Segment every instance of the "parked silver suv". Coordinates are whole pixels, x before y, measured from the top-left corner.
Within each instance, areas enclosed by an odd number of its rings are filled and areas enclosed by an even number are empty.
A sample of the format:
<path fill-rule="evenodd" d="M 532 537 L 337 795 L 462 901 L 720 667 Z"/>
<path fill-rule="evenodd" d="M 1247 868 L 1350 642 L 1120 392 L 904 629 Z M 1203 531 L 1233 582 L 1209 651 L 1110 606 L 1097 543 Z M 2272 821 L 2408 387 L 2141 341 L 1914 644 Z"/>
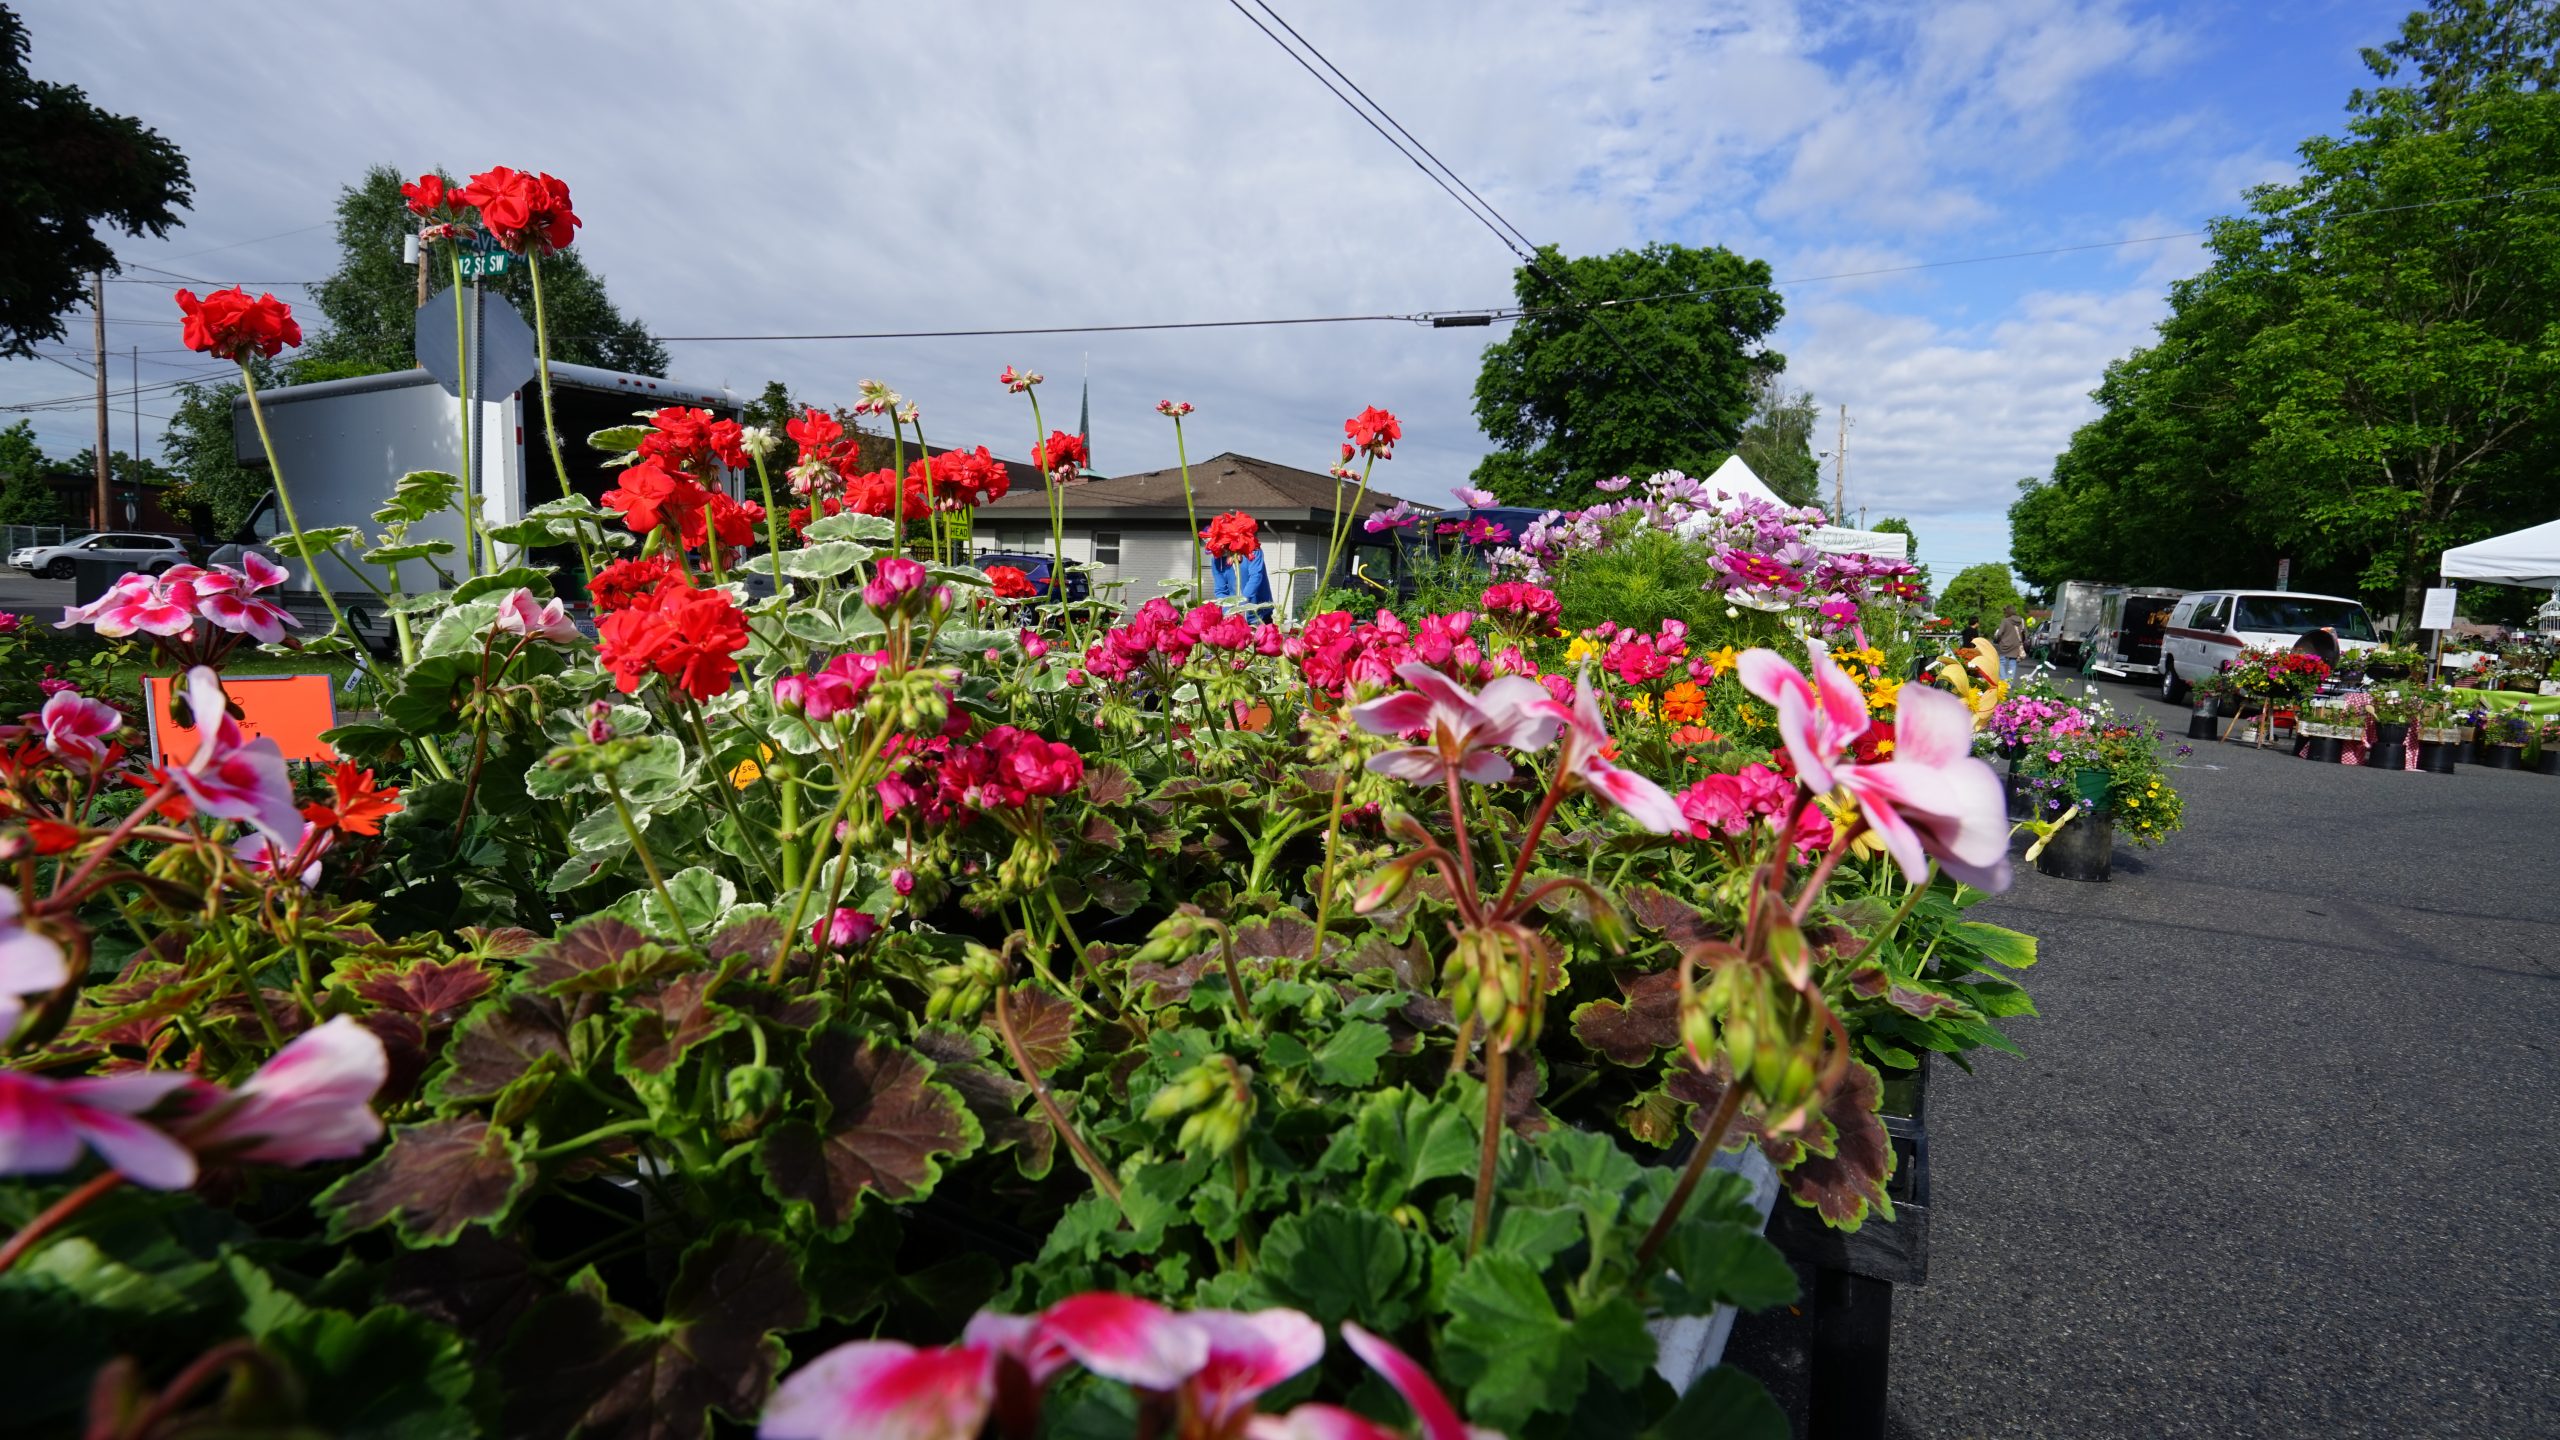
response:
<path fill-rule="evenodd" d="M 106 532 L 88 535 L 59 544 L 23 547 L 9 555 L 10 564 L 21 570 L 50 579 L 71 579 L 75 573 L 75 560 L 83 558 L 121 561 L 134 570 L 156 574 L 189 559 L 183 543 L 170 537 L 132 532 Z"/>

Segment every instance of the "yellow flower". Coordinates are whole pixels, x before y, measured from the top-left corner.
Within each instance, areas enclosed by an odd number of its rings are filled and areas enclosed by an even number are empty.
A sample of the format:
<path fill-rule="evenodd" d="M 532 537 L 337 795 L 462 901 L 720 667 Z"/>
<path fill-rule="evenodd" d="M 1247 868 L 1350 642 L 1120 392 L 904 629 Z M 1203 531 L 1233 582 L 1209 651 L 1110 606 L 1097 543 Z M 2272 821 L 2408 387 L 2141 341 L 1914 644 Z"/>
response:
<path fill-rule="evenodd" d="M 1902 682 L 1888 679 L 1878 679 L 1871 684 L 1868 690 L 1868 707 L 1872 713 L 1892 709 L 1898 702 L 1898 694 Z"/>
<path fill-rule="evenodd" d="M 1628 697 L 1627 702 L 1628 708 L 1639 714 L 1649 718 L 1653 712 L 1653 702 L 1649 693 L 1637 692 Z"/>
<path fill-rule="evenodd" d="M 1568 664 L 1576 665 L 1602 655 L 1603 647 L 1587 638 L 1578 636 L 1568 644 L 1565 658 Z"/>
<path fill-rule="evenodd" d="M 1706 657 L 1718 677 L 1733 671 L 1738 661 L 1738 652 L 1735 647 L 1728 645 L 1709 652 Z"/>
<path fill-rule="evenodd" d="M 1740 707 L 1738 714 L 1741 721 L 1745 726 L 1756 728 L 1760 726 L 1761 720 L 1755 706 L 1746 703 Z"/>

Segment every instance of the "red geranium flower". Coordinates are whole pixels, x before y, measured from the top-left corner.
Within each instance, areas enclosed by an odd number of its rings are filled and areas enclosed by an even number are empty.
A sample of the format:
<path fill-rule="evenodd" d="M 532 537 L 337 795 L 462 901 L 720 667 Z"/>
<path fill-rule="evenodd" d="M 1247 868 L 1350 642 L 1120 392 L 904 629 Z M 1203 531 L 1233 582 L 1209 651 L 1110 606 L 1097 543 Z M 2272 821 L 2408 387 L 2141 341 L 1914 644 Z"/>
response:
<path fill-rule="evenodd" d="M 845 433 L 843 425 L 833 416 L 814 407 L 808 407 L 802 417 L 788 421 L 785 426 L 786 435 L 799 447 L 800 457 L 804 462 L 827 457 L 832 447 Z"/>
<path fill-rule="evenodd" d="M 572 210 L 567 184 L 547 174 L 528 174 L 501 166 L 475 176 L 453 197 L 457 202 L 477 207 L 484 225 L 503 248 L 521 254 L 538 244 L 546 254 L 569 246 L 581 221 Z"/>
<path fill-rule="evenodd" d="M 905 519 L 922 519 L 930 512 L 922 472 L 912 467 L 902 480 L 896 471 L 886 468 L 865 474 L 848 477 L 845 505 L 856 512 L 897 519 L 895 512 L 902 510 Z"/>
<path fill-rule="evenodd" d="M 971 452 L 953 450 L 932 458 L 930 466 L 931 489 L 936 503 L 945 510 L 972 509 L 1004 497 L 1010 490 L 1010 477 L 1004 466 L 982 445 Z"/>
<path fill-rule="evenodd" d="M 315 824 L 334 827 L 351 834 L 370 836 L 380 834 L 380 822 L 404 808 L 397 799 L 401 787 L 376 787 L 373 771 L 340 761 L 329 776 L 335 804 L 305 806 L 304 815 Z"/>
<path fill-rule="evenodd" d="M 1017 599 L 1034 597 L 1038 591 L 1026 572 L 1017 566 L 997 565 L 988 568 L 987 572 L 995 597 L 1003 599 Z"/>
<path fill-rule="evenodd" d="M 658 587 L 646 600 L 607 615 L 599 627 L 599 659 L 615 676 L 618 689 L 632 694 L 651 672 L 667 677 L 671 684 L 696 700 L 711 699 L 726 690 L 739 670 L 735 656 L 748 643 L 745 619 L 723 591 L 697 589 L 676 580 Z"/>
<path fill-rule="evenodd" d="M 638 606 L 645 608 L 659 589 L 670 582 L 680 582 L 681 570 L 672 556 L 661 554 L 644 558 L 616 560 L 598 570 L 590 587 L 590 595 L 598 614 L 605 614 Z"/>
<path fill-rule="evenodd" d="M 1074 479 L 1089 459 L 1085 437 L 1052 430 L 1048 439 L 1035 447 L 1032 458 L 1045 472 L 1057 475 L 1062 481 Z"/>
<path fill-rule="evenodd" d="M 624 470 L 616 487 L 599 498 L 604 507 L 622 514 L 632 532 L 644 536 L 664 524 L 676 529 L 681 537 L 689 529 L 699 536 L 701 512 L 709 502 L 709 494 L 691 479 L 669 470 L 653 455 Z"/>
<path fill-rule="evenodd" d="M 1204 547 L 1212 556 L 1227 560 L 1258 553 L 1260 549 L 1256 521 L 1249 515 L 1239 510 L 1215 517 L 1202 532 Z"/>
<path fill-rule="evenodd" d="M 431 216 L 454 200 L 455 192 L 450 190 L 441 174 L 429 173 L 420 176 L 416 181 L 405 183 L 400 187 L 410 212 L 423 217 Z"/>
<path fill-rule="evenodd" d="M 253 300 L 237 286 L 199 298 L 191 290 L 179 289 L 174 295 L 184 317 L 182 337 L 187 348 L 235 361 L 244 361 L 252 349 L 272 358 L 285 348 L 301 344 L 302 335 L 288 305 L 265 292 Z"/>
<path fill-rule="evenodd" d="M 703 515 L 712 538 L 725 547 L 741 547 L 754 543 L 757 528 L 766 516 L 761 503 L 737 501 L 724 493 L 715 491 L 710 494 L 708 505 Z"/>
<path fill-rule="evenodd" d="M 1345 422 L 1345 434 L 1353 448 L 1378 459 L 1391 458 L 1393 445 L 1401 439 L 1401 427 L 1394 414 L 1375 407 L 1369 407 Z"/>

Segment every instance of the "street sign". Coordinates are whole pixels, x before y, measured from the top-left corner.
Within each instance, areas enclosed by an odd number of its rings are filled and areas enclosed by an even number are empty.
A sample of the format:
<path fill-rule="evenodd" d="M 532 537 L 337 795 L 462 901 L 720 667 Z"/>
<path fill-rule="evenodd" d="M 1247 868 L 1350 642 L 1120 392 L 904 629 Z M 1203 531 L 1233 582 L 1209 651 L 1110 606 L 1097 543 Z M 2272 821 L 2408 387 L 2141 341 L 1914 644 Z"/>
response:
<path fill-rule="evenodd" d="M 2276 581 L 2276 589 L 2281 592 L 2289 590 L 2290 558 L 2280 558 L 2278 566 Z"/>
<path fill-rule="evenodd" d="M 2438 631 L 2449 629 L 2455 621 L 2455 590 L 2451 588 L 2429 588 L 2425 593 L 2419 629 Z"/>
<path fill-rule="evenodd" d="M 472 389 L 479 398 L 501 398 L 532 381 L 539 371 L 534 333 L 508 301 L 475 286 L 464 291 L 463 320 L 472 331 L 467 336 L 472 353 Z M 432 296 L 417 314 L 415 358 L 450 394 L 461 395 L 461 376 L 457 373 L 456 310 L 450 286 Z"/>
<path fill-rule="evenodd" d="M 505 273 L 512 257 L 502 249 L 482 253 L 472 253 L 459 256 L 457 262 L 461 276 L 466 279 L 495 277 Z"/>

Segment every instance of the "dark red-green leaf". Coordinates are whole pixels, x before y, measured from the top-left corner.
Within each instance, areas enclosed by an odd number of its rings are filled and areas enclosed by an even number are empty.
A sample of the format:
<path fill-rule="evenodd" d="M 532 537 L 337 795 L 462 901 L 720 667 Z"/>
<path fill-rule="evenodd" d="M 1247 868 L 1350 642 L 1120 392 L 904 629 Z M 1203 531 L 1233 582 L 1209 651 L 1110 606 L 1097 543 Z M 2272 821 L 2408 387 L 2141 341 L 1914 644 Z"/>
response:
<path fill-rule="evenodd" d="M 939 1178 L 942 1158 L 963 1156 L 978 1145 L 982 1132 L 952 1089 L 931 1082 L 929 1062 L 901 1047 L 833 1027 L 816 1032 L 805 1055 L 809 1075 L 827 1101 L 822 1125 L 795 1118 L 767 1130 L 756 1156 L 772 1192 L 784 1202 L 812 1206 L 822 1225 L 831 1229 L 848 1224 L 865 1192 L 896 1202 L 922 1198 Z"/>
<path fill-rule="evenodd" d="M 458 933 L 468 946 L 470 954 L 476 957 L 519 958 L 532 953 L 542 945 L 541 937 L 531 931 L 518 927 L 464 927 Z"/>
<path fill-rule="evenodd" d="M 581 922 L 562 933 L 536 956 L 530 969 L 535 986 L 555 993 L 597 993 L 622 989 L 682 962 L 654 943 L 646 934 L 616 917 L 596 917 Z"/>
<path fill-rule="evenodd" d="M 1125 803 L 1135 795 L 1136 787 L 1129 771 L 1115 762 L 1100 761 L 1087 764 L 1082 792 L 1088 801 L 1099 806 L 1117 806 Z"/>
<path fill-rule="evenodd" d="M 1852 992 L 1865 999 L 1883 998 L 1896 1009 L 1918 1018 L 1929 1018 L 1941 1010 L 1962 1014 L 1966 1008 L 1955 998 L 1918 984 L 1895 977 L 1881 967 L 1872 965 L 1862 967 L 1850 975 L 1849 984 Z"/>
<path fill-rule="evenodd" d="M 1036 1072 L 1046 1075 L 1081 1053 L 1076 1034 L 1076 1013 L 1072 1002 L 1040 990 L 1017 986 L 1008 997 L 1008 1015 L 1029 1061 Z"/>
<path fill-rule="evenodd" d="M 385 1082 L 376 1092 L 373 1103 L 378 1107 L 388 1107 L 413 1097 L 428 1061 L 426 1032 L 416 1016 L 379 1009 L 356 1017 L 358 1023 L 375 1035 L 383 1045 L 388 1067 Z"/>
<path fill-rule="evenodd" d="M 510 993 L 485 1003 L 460 1023 L 446 1049 L 447 1066 L 431 1087 L 440 1103 L 474 1102 L 493 1098 L 540 1066 L 565 1067 L 569 1057 L 566 1021 L 559 1002 L 541 994 Z"/>
<path fill-rule="evenodd" d="M 655 994 L 629 999 L 625 1007 L 637 1012 L 628 1023 L 619 1058 L 623 1066 L 650 1076 L 662 1075 L 694 1047 L 730 1029 L 736 1022 L 735 1012 L 706 998 L 706 992 L 716 976 L 713 972 L 696 972 L 680 976 Z"/>
<path fill-rule="evenodd" d="M 935 1064 L 933 1079 L 957 1092 L 981 1127 L 985 1149 L 991 1153 L 1015 1147 L 1018 1167 L 1029 1179 L 1045 1176 L 1052 1163 L 1056 1134 L 1042 1117 L 1024 1118 L 1019 1109 L 1031 1092 L 1027 1084 L 988 1063 L 990 1044 L 982 1035 L 932 1026 L 912 1037 L 915 1048 Z"/>
<path fill-rule="evenodd" d="M 448 1023 L 464 1008 L 494 988 L 499 978 L 477 960 L 468 958 L 445 962 L 423 960 L 402 968 L 375 970 L 359 978 L 353 986 L 355 994 L 378 1008 L 418 1016 L 424 1024 Z"/>
<path fill-rule="evenodd" d="M 1658 933 L 1676 948 L 1710 937 L 1712 933 L 1700 912 L 1688 903 L 1650 886 L 1639 886 L 1626 891 L 1622 897 L 1624 912 L 1640 926 Z"/>
<path fill-rule="evenodd" d="M 1853 1062 L 1839 1091 L 1824 1102 L 1823 1117 L 1835 1141 L 1830 1155 L 1808 1153 L 1783 1172 L 1782 1181 L 1796 1201 L 1815 1209 L 1831 1227 L 1855 1231 L 1872 1212 L 1890 1220 L 1894 1212 L 1885 1188 L 1896 1164 L 1892 1146 L 1877 1111 L 1881 1090 L 1880 1076 L 1866 1065 Z"/>
<path fill-rule="evenodd" d="M 1664 971 L 1620 980 L 1625 1001 L 1598 1000 L 1575 1009 L 1571 1022 L 1574 1036 L 1586 1046 L 1618 1065 L 1634 1068 L 1650 1065 L 1658 1053 L 1679 1043 L 1679 979 L 1677 971 Z"/>
<path fill-rule="evenodd" d="M 782 920 L 769 916 L 761 916 L 740 921 L 725 928 L 704 942 L 706 955 L 714 962 L 740 956 L 746 965 L 759 969 L 770 964 L 781 945 L 784 927 Z"/>
<path fill-rule="evenodd" d="M 790 1249 L 765 1234 L 732 1224 L 687 1252 L 667 1297 L 665 1317 L 655 1323 L 611 1300 L 592 1268 L 575 1277 L 567 1291 L 532 1308 L 500 1363 L 507 1434 L 578 1437 L 582 1440 L 697 1440 L 711 1431 L 713 1413 L 747 1426 L 761 1408 L 788 1354 L 778 1335 L 807 1326 L 811 1308 Z"/>
<path fill-rule="evenodd" d="M 424 1314 L 456 1330 L 484 1354 L 494 1354 L 518 1318 L 546 1292 L 546 1283 L 532 1270 L 529 1256 L 517 1243 L 476 1227 L 463 1230 L 450 1245 L 430 1250 L 404 1249 L 395 1254 L 384 1276 L 384 1300 Z"/>
<path fill-rule="evenodd" d="M 367 1165 L 334 1184 L 313 1203 L 330 1218 L 329 1235 L 333 1241 L 390 1221 L 412 1245 L 440 1245 L 452 1240 L 466 1224 L 497 1222 L 529 1185 L 534 1171 L 517 1154 L 508 1133 L 477 1116 L 461 1116 L 394 1128 L 389 1147 Z"/>

